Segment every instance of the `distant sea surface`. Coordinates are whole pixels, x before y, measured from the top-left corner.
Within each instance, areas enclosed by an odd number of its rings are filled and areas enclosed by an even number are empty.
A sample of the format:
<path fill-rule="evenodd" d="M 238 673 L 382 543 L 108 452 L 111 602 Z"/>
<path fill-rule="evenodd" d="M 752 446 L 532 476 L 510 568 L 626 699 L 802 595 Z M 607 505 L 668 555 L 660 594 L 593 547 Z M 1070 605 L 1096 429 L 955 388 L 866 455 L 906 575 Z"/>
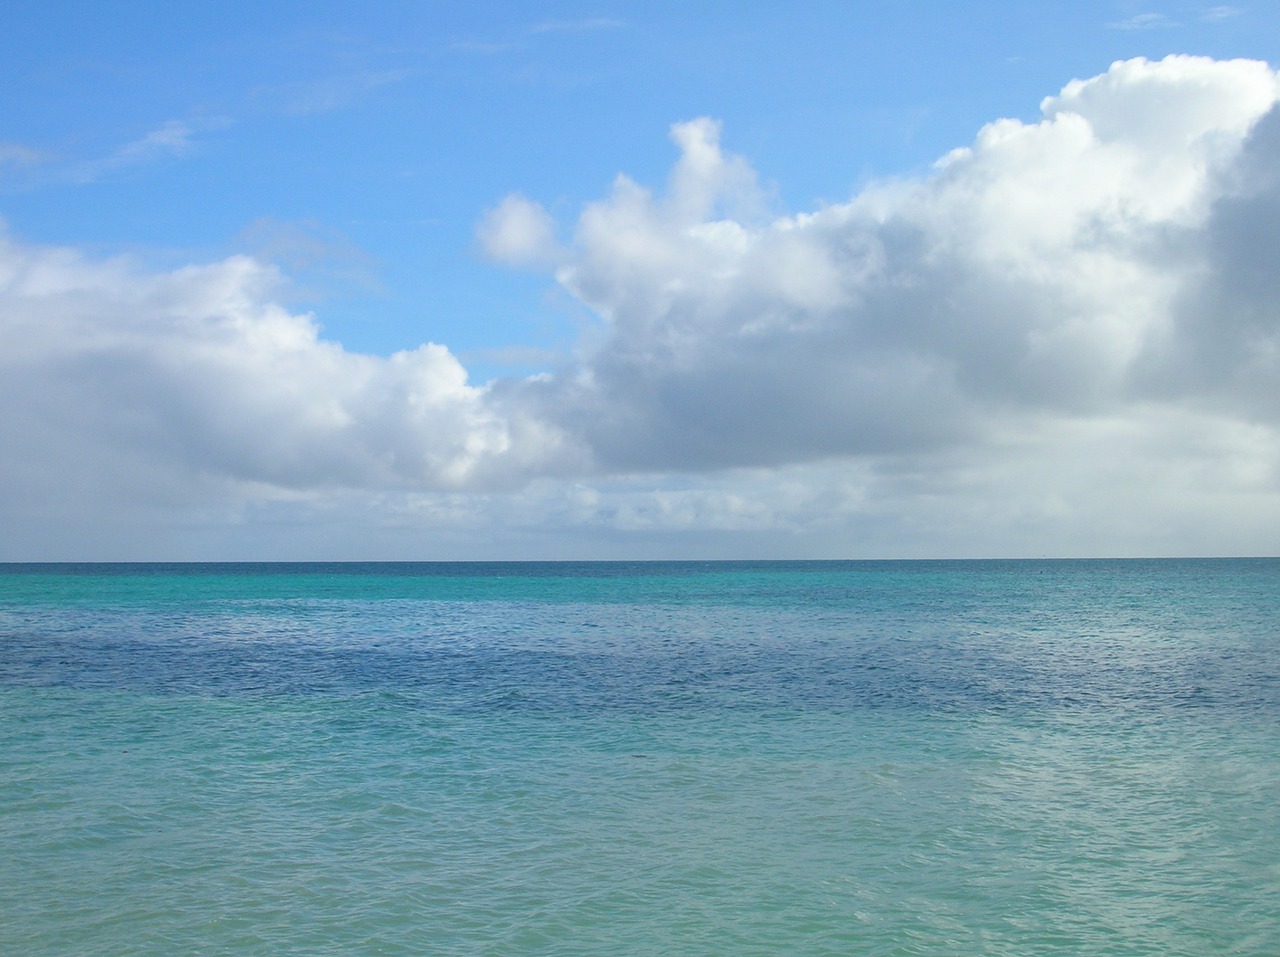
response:
<path fill-rule="evenodd" d="M 0 954 L 27 955 L 1110 955 L 1280 955 L 1280 560 L 1260 560 L 686 563 L 0 565 Z"/>

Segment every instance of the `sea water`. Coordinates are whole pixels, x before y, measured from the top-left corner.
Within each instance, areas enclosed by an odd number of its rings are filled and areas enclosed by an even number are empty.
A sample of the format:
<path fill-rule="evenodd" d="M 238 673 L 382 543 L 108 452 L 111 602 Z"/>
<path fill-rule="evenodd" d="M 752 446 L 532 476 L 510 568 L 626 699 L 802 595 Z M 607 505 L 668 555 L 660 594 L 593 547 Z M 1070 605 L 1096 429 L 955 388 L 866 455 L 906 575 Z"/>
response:
<path fill-rule="evenodd" d="M 1266 955 L 1280 954 L 1280 560 L 1141 561 L 0 566 L 0 954 L 442 955 L 609 954 Z"/>

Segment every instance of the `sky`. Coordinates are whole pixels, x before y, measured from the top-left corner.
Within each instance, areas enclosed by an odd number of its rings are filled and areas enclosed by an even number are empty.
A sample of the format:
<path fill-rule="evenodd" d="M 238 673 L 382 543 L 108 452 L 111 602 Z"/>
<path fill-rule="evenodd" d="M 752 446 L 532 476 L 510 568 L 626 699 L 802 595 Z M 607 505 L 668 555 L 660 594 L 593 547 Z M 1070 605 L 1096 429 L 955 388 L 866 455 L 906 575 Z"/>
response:
<path fill-rule="evenodd" d="M 103 4 L 10 0 L 0 35 L 0 560 L 442 560 L 1194 556 L 1280 555 L 1280 2 L 875 3 L 471 2 Z"/>

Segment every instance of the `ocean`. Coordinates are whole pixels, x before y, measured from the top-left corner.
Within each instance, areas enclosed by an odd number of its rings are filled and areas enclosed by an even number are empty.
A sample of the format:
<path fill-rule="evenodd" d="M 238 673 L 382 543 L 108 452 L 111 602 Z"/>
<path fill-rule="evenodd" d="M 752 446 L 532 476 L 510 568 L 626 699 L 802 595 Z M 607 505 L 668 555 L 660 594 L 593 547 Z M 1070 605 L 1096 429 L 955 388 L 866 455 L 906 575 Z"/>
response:
<path fill-rule="evenodd" d="M 1280 559 L 1087 561 L 0 565 L 0 955 L 1113 955 L 1280 955 Z"/>

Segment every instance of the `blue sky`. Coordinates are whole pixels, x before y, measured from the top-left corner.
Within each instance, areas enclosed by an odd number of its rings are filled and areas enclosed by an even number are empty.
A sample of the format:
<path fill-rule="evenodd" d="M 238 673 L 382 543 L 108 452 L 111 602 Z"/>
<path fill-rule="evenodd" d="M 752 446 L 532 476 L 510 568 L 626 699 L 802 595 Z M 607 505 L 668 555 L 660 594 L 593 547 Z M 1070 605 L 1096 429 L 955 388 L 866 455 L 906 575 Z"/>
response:
<path fill-rule="evenodd" d="M 1273 74 L 1228 65 L 1235 58 L 1277 63 L 1280 16 L 1275 3 L 697 4 L 485 3 L 98 5 L 16 0 L 0 33 L 0 213 L 8 234 L 10 296 L 3 300 L 14 451 L 3 469 L 9 535 L 0 558 L 469 558 L 1272 552 L 1280 538 L 1274 411 L 1259 391 L 1276 338 L 1276 304 L 1265 281 L 1247 302 L 1222 304 L 1227 277 L 1208 242 L 1272 228 L 1232 209 L 1268 210 L 1271 186 L 1236 182 L 1259 163 Z M 987 224 L 1045 258 L 939 264 L 937 249 L 959 220 L 1009 208 L 1012 225 Z M 1223 370 L 1188 366 L 1200 330 L 1181 317 L 1207 298 L 1239 320 L 1235 392 L 1203 385 Z M 1095 149 L 1074 166 L 1057 149 L 1042 103 L 1073 81 L 1106 76 L 1067 111 L 1093 125 Z M 1074 222 L 1071 238 L 1020 235 L 1019 198 L 960 209 L 961 197 L 997 180 L 1066 200 L 1026 216 Z M 1069 253 L 1094 266 L 1105 250 L 1116 299 L 1094 298 L 1043 277 Z M 1052 180 L 1088 163 L 1115 193 L 1104 208 Z M 979 138 L 1005 117 L 1044 140 L 1026 155 Z M 975 286 L 996 265 L 1041 278 L 983 300 Z M 242 366 L 207 359 L 213 328 L 243 332 Z M 1145 123 L 1176 125 L 1197 108 L 1204 116 L 1174 143 L 1142 134 Z M 796 257 L 774 287 L 750 279 L 757 258 Z M 1186 232 L 1176 250 L 1131 243 L 1136 222 L 1152 236 Z M 1138 195 L 1164 174 L 1181 204 Z M 1044 343 L 1080 345 L 1087 327 L 1094 364 Z M 1163 69 L 1107 74 L 1113 63 L 1140 58 Z M 1079 466 L 1118 446 L 1128 458 L 1108 468 Z M 860 273 L 873 258 L 892 267 L 873 282 Z M 60 270 L 51 287 L 15 280 Z M 1134 173 L 1120 150 L 1149 150 Z M 1084 248 L 1085 220 L 1108 241 Z M 871 258 L 831 257 L 872 242 Z M 972 151 L 943 170 L 937 162 L 957 148 Z M 933 252 L 895 244 L 909 231 Z M 760 333 L 787 337 L 750 353 Z M 648 199 L 619 193 L 620 174 Z M 203 333 L 178 333 L 199 312 Z M 1194 272 L 1202 286 L 1170 288 Z M 1161 149 L 1187 161 L 1174 171 Z"/>

